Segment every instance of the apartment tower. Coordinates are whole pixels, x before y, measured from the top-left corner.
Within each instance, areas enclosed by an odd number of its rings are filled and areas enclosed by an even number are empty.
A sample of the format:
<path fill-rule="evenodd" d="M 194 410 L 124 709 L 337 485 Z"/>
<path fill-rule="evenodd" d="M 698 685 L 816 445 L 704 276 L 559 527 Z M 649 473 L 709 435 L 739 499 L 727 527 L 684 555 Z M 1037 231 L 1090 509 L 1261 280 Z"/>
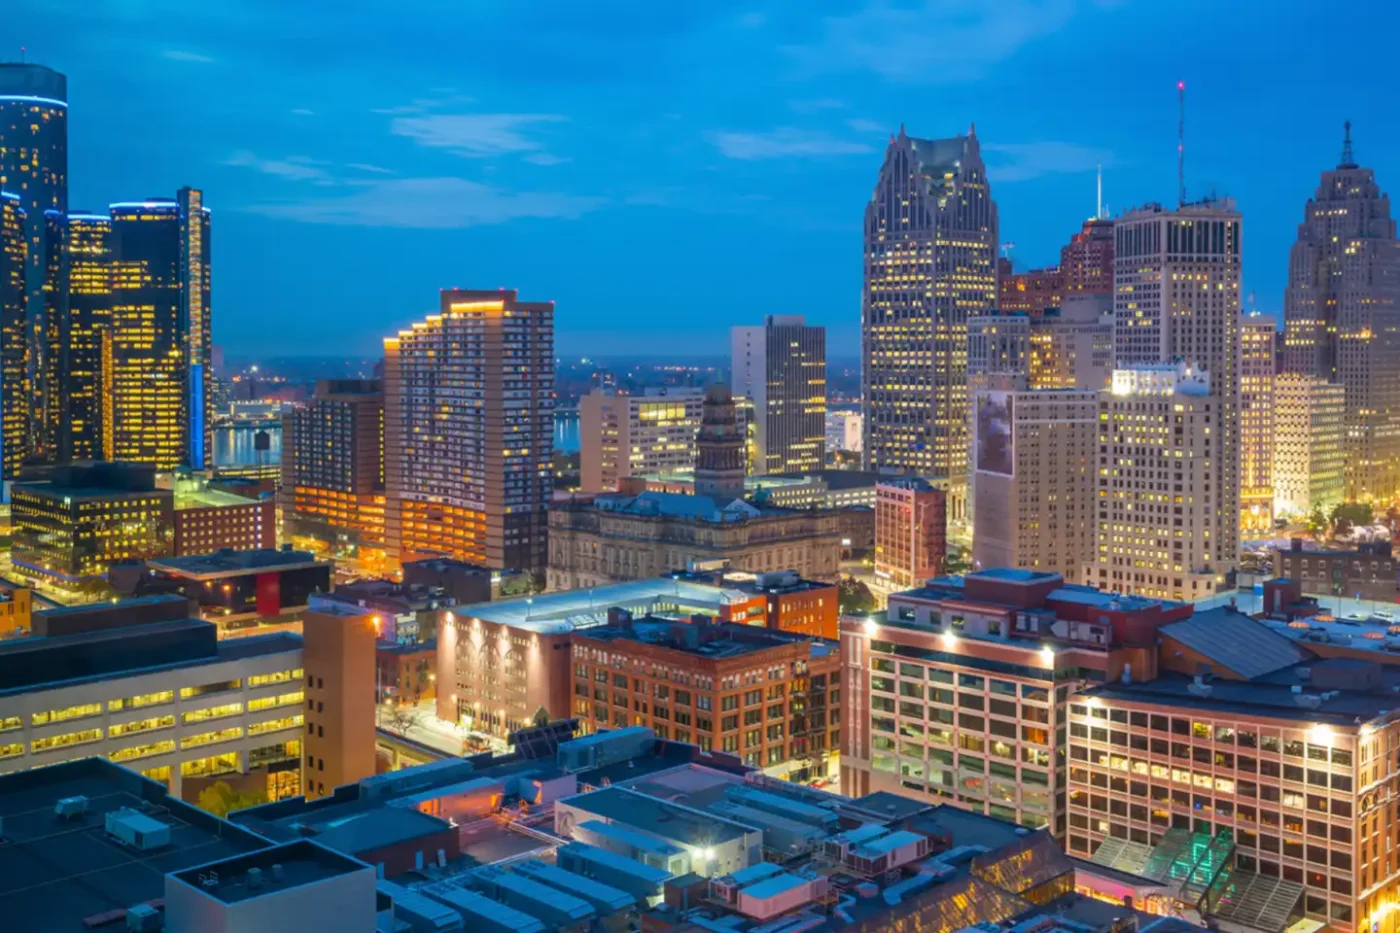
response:
<path fill-rule="evenodd" d="M 825 467 L 826 361 L 825 328 L 806 325 L 802 316 L 768 316 L 762 326 L 732 328 L 731 386 L 734 397 L 748 397 L 754 402 L 756 455 L 755 472 L 762 475 L 817 470 Z"/>
<path fill-rule="evenodd" d="M 384 484 L 384 390 L 380 380 L 333 379 L 317 381 L 313 400 L 283 415 L 281 490 L 284 521 L 302 531 L 332 539 L 344 533 L 361 545 L 384 546 L 385 501 Z"/>
<path fill-rule="evenodd" d="M 950 482 L 949 517 L 960 521 L 965 515 L 965 467 L 967 460 L 967 318 L 992 312 L 996 308 L 998 220 L 975 132 L 948 139 L 932 140 L 909 137 L 903 129 L 889 143 L 876 186 L 865 212 L 865 261 L 863 297 L 863 404 L 865 415 L 864 459 L 867 468 L 920 475 Z"/>
<path fill-rule="evenodd" d="M 543 571 L 546 565 L 546 508 L 552 496 L 551 468 L 553 436 L 553 302 L 521 302 L 514 290 L 480 291 L 451 289 L 441 292 L 441 311 L 385 340 L 384 400 L 385 421 L 386 548 L 402 561 L 442 555 L 501 569 Z"/>

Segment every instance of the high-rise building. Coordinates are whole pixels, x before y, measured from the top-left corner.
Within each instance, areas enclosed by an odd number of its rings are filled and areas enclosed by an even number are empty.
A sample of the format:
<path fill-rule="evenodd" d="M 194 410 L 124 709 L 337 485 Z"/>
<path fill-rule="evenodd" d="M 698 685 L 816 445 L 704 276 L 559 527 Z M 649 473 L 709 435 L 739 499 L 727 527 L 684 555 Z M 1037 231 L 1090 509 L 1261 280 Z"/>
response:
<path fill-rule="evenodd" d="M 1227 586 L 1226 567 L 1233 567 L 1235 553 L 1224 549 L 1238 539 L 1238 512 L 1221 508 L 1218 495 L 1219 465 L 1224 438 L 1220 427 L 1226 402 L 1212 391 L 1209 374 L 1190 369 L 1184 364 L 1161 364 L 1116 370 L 1112 390 L 1100 394 L 1098 458 L 1096 481 L 1097 539 L 1094 561 L 1086 570 L 1085 582 L 1106 591 L 1185 601 L 1209 598 Z"/>
<path fill-rule="evenodd" d="M 1101 218 L 1092 218 L 1085 221 L 1082 228 L 1061 251 L 1060 273 L 1066 297 L 1084 293 L 1110 295 L 1114 294 L 1114 244 L 1113 221 Z"/>
<path fill-rule="evenodd" d="M 876 187 L 865 211 L 865 265 L 863 299 L 863 408 L 865 415 L 864 457 L 867 468 L 917 474 L 950 483 L 949 516 L 957 521 L 963 519 L 967 454 L 967 318 L 993 312 L 997 303 L 998 220 L 976 134 L 932 141 L 910 137 L 902 130 L 889 144 Z"/>
<path fill-rule="evenodd" d="M 1097 516 L 1095 500 L 1099 434 L 1098 404 L 1100 392 L 1094 389 L 1051 389 L 1016 391 L 982 390 L 973 401 L 987 416 L 977 415 L 974 448 L 983 455 L 981 469 L 973 462 L 973 568 L 1009 567 L 1060 574 L 1066 582 L 1081 583 L 1085 566 L 1095 559 Z"/>
<path fill-rule="evenodd" d="M 28 369 L 27 316 L 28 299 L 26 280 L 28 242 L 25 234 L 26 212 L 19 195 L 0 191 L 0 446 L 0 478 L 7 482 L 15 478 L 28 453 L 30 381 Z"/>
<path fill-rule="evenodd" d="M 695 441 L 703 413 L 704 390 L 699 388 L 656 387 L 637 395 L 614 389 L 597 388 L 579 400 L 581 488 L 588 492 L 618 491 L 620 480 L 632 476 L 691 472 L 695 462 Z"/>
<path fill-rule="evenodd" d="M 1326 516 L 1345 498 L 1346 447 L 1345 388 L 1317 377 L 1282 372 L 1277 377 L 1274 390 L 1273 509 L 1275 514 L 1301 518 L 1319 509 Z"/>
<path fill-rule="evenodd" d="M 113 440 L 113 409 L 111 389 L 113 372 L 111 315 L 112 309 L 112 224 L 110 216 L 76 212 L 67 215 L 68 314 L 60 331 L 58 377 L 59 403 L 51 408 L 59 413 L 57 458 L 60 462 L 78 459 L 106 459 L 111 456 Z"/>
<path fill-rule="evenodd" d="M 1100 293 L 1078 292 L 1067 295 L 1059 309 L 1054 309 L 1030 323 L 1026 373 L 1030 389 L 1105 389 L 1110 386 L 1113 366 L 1113 313 L 1112 296 Z"/>
<path fill-rule="evenodd" d="M 947 545 L 947 495 L 921 478 L 911 477 L 878 484 L 876 488 L 874 574 L 891 587 L 902 588 L 919 585 L 925 581 L 942 575 L 946 563 Z"/>
<path fill-rule="evenodd" d="M 384 398 L 385 436 L 386 547 L 402 561 L 431 556 L 448 556 L 496 568 L 542 571 L 546 563 L 546 508 L 552 496 L 554 303 L 522 302 L 514 290 L 478 291 L 452 289 L 441 292 L 441 312 L 385 340 Z"/>
<path fill-rule="evenodd" d="M 175 198 L 111 204 L 111 229 L 113 241 L 112 305 L 112 344 L 113 458 L 120 461 L 153 463 L 161 471 L 183 465 L 201 469 L 208 461 L 212 434 L 206 413 L 213 384 L 209 378 L 210 332 L 210 218 L 199 191 L 184 187 Z"/>
<path fill-rule="evenodd" d="M 1344 386 L 1346 396 L 1346 496 L 1347 500 L 1388 499 L 1400 491 L 1400 350 L 1400 246 L 1388 196 L 1377 186 L 1372 169 L 1359 166 L 1352 155 L 1349 123 L 1341 160 L 1335 169 L 1323 172 L 1316 194 L 1308 201 L 1290 257 L 1288 286 L 1285 295 L 1284 371 L 1317 377 Z"/>
<path fill-rule="evenodd" d="M 383 548 L 385 529 L 384 456 L 384 394 L 380 380 L 335 380 L 318 380 L 312 400 L 283 414 L 281 491 L 284 524 L 292 531 L 335 542 L 344 534 L 352 544 Z"/>
<path fill-rule="evenodd" d="M 998 291 L 997 310 L 1003 314 L 1024 314 L 1033 318 L 1038 317 L 1048 309 L 1060 307 L 1065 295 L 1065 279 L 1061 269 L 1056 267 L 1033 269 L 1018 273 L 1014 271 L 1010 260 L 1002 256 L 998 261 Z"/>
<path fill-rule="evenodd" d="M 1181 492 L 1197 505 L 1234 518 L 1209 534 L 1209 559 L 1194 569 L 1219 582 L 1227 581 L 1238 562 L 1240 494 L 1238 401 L 1240 348 L 1241 216 L 1230 198 L 1181 205 L 1175 211 L 1153 204 L 1125 214 L 1115 222 L 1115 329 L 1114 366 L 1120 369 L 1180 362 L 1195 372 L 1204 371 L 1218 404 L 1210 434 L 1219 451 L 1210 457 L 1210 471 Z M 1094 580 L 1097 585 L 1136 592 L 1126 580 Z"/>
<path fill-rule="evenodd" d="M 16 462 L 31 458 L 47 441 L 42 435 L 47 425 L 44 406 L 54 392 L 45 385 L 49 311 L 62 315 L 66 306 L 66 284 L 61 274 L 62 243 L 51 242 L 53 228 L 47 215 L 51 210 L 61 217 L 68 211 L 68 169 L 66 76 L 44 66 L 30 63 L 0 62 L 0 191 L 18 195 L 24 214 L 26 308 L 24 341 L 27 384 L 24 398 L 28 404 L 24 453 Z"/>
<path fill-rule="evenodd" d="M 1251 314 L 1242 318 L 1240 326 L 1240 388 L 1239 392 L 1240 444 L 1240 529 L 1242 534 L 1267 535 L 1273 527 L 1275 420 L 1275 376 L 1279 338 L 1276 320 L 1270 316 Z"/>
<path fill-rule="evenodd" d="M 825 465 L 826 369 L 826 328 L 806 325 L 802 316 L 768 316 L 763 326 L 732 327 L 731 386 L 734 395 L 754 400 L 757 474 L 774 474 L 820 469 Z"/>

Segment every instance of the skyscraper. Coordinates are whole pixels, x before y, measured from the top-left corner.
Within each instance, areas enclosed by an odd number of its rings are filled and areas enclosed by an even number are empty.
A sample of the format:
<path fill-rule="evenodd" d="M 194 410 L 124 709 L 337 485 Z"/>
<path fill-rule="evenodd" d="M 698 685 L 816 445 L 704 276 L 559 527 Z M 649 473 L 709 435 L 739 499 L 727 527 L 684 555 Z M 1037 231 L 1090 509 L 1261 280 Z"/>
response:
<path fill-rule="evenodd" d="M 1400 491 L 1400 314 L 1400 248 L 1388 198 L 1375 182 L 1373 171 L 1354 162 L 1348 123 L 1342 156 L 1337 168 L 1323 173 L 1314 197 L 1306 203 L 1305 217 L 1290 255 L 1288 284 L 1285 294 L 1285 337 L 1284 370 L 1342 384 L 1346 397 L 1346 499 L 1388 498 Z"/>
<path fill-rule="evenodd" d="M 867 468 L 917 474 L 949 482 L 949 519 L 963 518 L 967 437 L 967 318 L 996 308 L 998 219 L 975 134 L 934 141 L 910 137 L 902 130 L 890 141 L 878 180 L 865 213 L 865 258 L 863 304 L 863 395 L 865 419 L 864 457 Z"/>
<path fill-rule="evenodd" d="M 825 466 L 826 360 L 825 328 L 806 325 L 802 316 L 768 316 L 762 326 L 732 327 L 731 386 L 734 396 L 748 396 L 754 403 L 757 450 L 756 473 L 769 474 L 819 470 Z"/>
<path fill-rule="evenodd" d="M 0 191 L 18 195 L 24 213 L 24 233 L 27 246 L 25 280 L 26 299 L 24 344 L 28 384 L 25 449 L 17 455 L 16 463 L 29 458 L 36 448 L 46 446 L 44 409 L 52 391 L 45 385 L 48 308 L 60 313 L 65 306 L 66 284 L 61 278 L 52 278 L 53 260 L 61 256 L 62 243 L 50 243 L 51 226 L 45 212 L 56 211 L 60 217 L 68 211 L 67 119 L 66 76 L 40 64 L 0 62 Z"/>
<path fill-rule="evenodd" d="M 199 469 L 207 462 L 211 437 L 205 412 L 213 382 L 207 376 L 210 353 L 210 219 L 198 189 L 183 188 L 175 199 L 161 198 L 111 204 L 111 228 L 113 241 L 112 334 L 113 458 L 120 461 L 153 463 L 161 471 L 184 465 Z"/>
<path fill-rule="evenodd" d="M 112 221 L 110 216 L 75 211 L 67 216 L 68 310 L 65 327 L 60 327 L 59 370 L 60 403 L 54 406 L 59 414 L 58 459 L 110 459 L 113 445 L 112 364 Z"/>
<path fill-rule="evenodd" d="M 1275 385 L 1278 339 L 1276 319 L 1270 316 L 1250 313 L 1241 320 L 1240 383 L 1240 532 L 1267 535 L 1273 528 L 1275 421 L 1276 402 Z"/>
<path fill-rule="evenodd" d="M 1066 296 L 1084 293 L 1112 295 L 1114 288 L 1114 244 L 1113 221 L 1101 218 L 1092 218 L 1085 221 L 1082 228 L 1061 251 L 1060 271 Z"/>
<path fill-rule="evenodd" d="M 16 478 L 28 448 L 30 383 L 27 366 L 26 315 L 27 304 L 26 275 L 27 261 L 26 212 L 18 195 L 0 192 L 0 445 L 0 478 L 7 482 Z"/>
<path fill-rule="evenodd" d="M 402 561 L 440 554 L 496 568 L 543 572 L 546 565 L 546 508 L 552 496 L 551 464 L 553 448 L 553 302 L 519 302 L 515 290 L 479 291 L 453 289 L 441 292 L 441 311 L 385 340 L 384 394 L 385 423 L 386 548 Z"/>
<path fill-rule="evenodd" d="M 1209 553 L 1208 565 L 1188 567 L 1182 571 L 1219 584 L 1235 568 L 1238 558 L 1238 521 L 1240 496 L 1238 391 L 1241 252 L 1241 217 L 1231 198 L 1184 204 L 1172 211 L 1153 204 L 1128 213 L 1115 221 L 1115 317 L 1114 366 L 1123 369 L 1181 363 L 1192 372 L 1206 371 L 1211 394 L 1218 399 L 1210 431 L 1220 443 L 1210 455 L 1209 469 L 1197 485 L 1181 491 L 1197 505 L 1230 517 L 1196 557 Z M 1130 589 L 1128 580 L 1090 581 L 1117 589 Z"/>
<path fill-rule="evenodd" d="M 281 489 L 283 520 L 288 529 L 333 541 L 346 540 L 362 548 L 384 546 L 385 501 L 384 488 L 384 394 L 380 380 L 334 379 L 317 381 L 313 399 L 283 415 Z"/>

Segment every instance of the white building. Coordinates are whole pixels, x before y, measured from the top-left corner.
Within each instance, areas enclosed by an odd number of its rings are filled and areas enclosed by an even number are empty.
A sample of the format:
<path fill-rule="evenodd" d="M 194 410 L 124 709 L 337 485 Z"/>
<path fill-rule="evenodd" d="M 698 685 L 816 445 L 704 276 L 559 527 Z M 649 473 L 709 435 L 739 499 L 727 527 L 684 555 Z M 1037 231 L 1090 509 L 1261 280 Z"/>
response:
<path fill-rule="evenodd" d="M 1276 514 L 1303 517 L 1320 508 L 1326 514 L 1344 500 L 1346 478 L 1345 387 L 1313 376 L 1285 373 L 1278 376 L 1275 387 L 1273 475 L 1274 510 Z"/>
<path fill-rule="evenodd" d="M 612 389 L 598 388 L 580 399 L 580 465 L 582 489 L 589 492 L 617 491 L 620 480 L 632 476 L 675 473 L 693 470 L 696 450 L 696 435 L 703 413 L 703 388 L 648 388 L 644 394 L 634 395 Z"/>
<path fill-rule="evenodd" d="M 826 446 L 828 451 L 839 451 L 859 452 L 862 448 L 863 416 L 860 411 L 828 411 L 826 418 Z"/>

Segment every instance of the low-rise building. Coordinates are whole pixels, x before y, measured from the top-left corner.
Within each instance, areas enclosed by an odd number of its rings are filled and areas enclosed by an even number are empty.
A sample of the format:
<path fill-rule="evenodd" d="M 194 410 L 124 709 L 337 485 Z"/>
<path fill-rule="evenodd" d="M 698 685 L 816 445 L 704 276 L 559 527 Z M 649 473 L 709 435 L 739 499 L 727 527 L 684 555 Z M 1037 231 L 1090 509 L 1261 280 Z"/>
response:
<path fill-rule="evenodd" d="M 947 514 L 946 493 L 920 478 L 888 480 L 878 485 L 875 507 L 875 549 L 874 570 L 876 577 L 891 587 L 899 589 L 914 586 L 942 574 L 947 554 Z"/>
<path fill-rule="evenodd" d="M 339 585 L 331 592 L 311 596 L 313 607 L 327 603 L 357 607 L 373 615 L 380 640 L 387 643 L 409 645 L 435 639 L 439 611 L 458 604 L 442 587 L 419 584 L 399 583 L 389 580 L 361 580 Z"/>
<path fill-rule="evenodd" d="M 201 555 L 147 560 L 146 568 L 150 583 L 183 593 L 198 604 L 201 617 L 218 623 L 223 634 L 235 634 L 244 629 L 255 629 L 262 624 L 275 625 L 295 622 L 310 603 L 313 596 L 331 591 L 331 561 L 318 559 L 313 553 L 284 548 L 237 551 L 228 549 Z"/>
<path fill-rule="evenodd" d="M 180 557 L 208 554 L 227 548 L 237 550 L 269 549 L 276 547 L 276 524 L 275 503 L 271 496 L 246 496 L 227 491 L 201 477 L 180 478 L 174 483 L 173 556 Z"/>
<path fill-rule="evenodd" d="M 419 642 L 395 643 L 380 639 L 376 645 L 376 702 L 411 705 L 435 699 L 437 647 L 435 638 Z"/>
<path fill-rule="evenodd" d="M 819 470 L 798 473 L 755 475 L 747 476 L 744 481 L 745 497 L 751 499 L 757 497 L 773 506 L 794 509 L 838 509 L 852 507 L 873 507 L 876 498 L 875 487 L 886 476 L 872 471 L 846 470 Z M 690 471 L 628 478 L 618 486 L 620 492 L 630 495 L 646 492 L 654 492 L 693 495 L 695 491 L 694 476 Z"/>
<path fill-rule="evenodd" d="M 836 688 L 839 660 L 834 642 L 744 624 L 713 622 L 702 616 L 689 619 L 634 617 L 625 610 L 614 610 L 607 625 L 578 630 L 573 637 L 573 713 L 586 733 L 640 725 L 650 727 L 658 736 L 697 744 L 702 751 L 718 750 L 743 757 L 745 763 L 781 777 L 802 781 L 835 779 L 835 754 L 839 746 L 840 710 Z"/>
<path fill-rule="evenodd" d="M 26 587 L 3 584 L 0 588 L 0 638 L 23 634 L 27 634 L 31 626 L 32 606 L 32 591 Z"/>
<path fill-rule="evenodd" d="M 1364 542 L 1349 550 L 1304 549 L 1302 538 L 1293 538 L 1288 549 L 1276 549 L 1274 571 L 1277 576 L 1299 581 L 1305 594 L 1321 596 L 1336 596 L 1392 603 L 1397 601 L 1397 566 L 1390 541 Z"/>

